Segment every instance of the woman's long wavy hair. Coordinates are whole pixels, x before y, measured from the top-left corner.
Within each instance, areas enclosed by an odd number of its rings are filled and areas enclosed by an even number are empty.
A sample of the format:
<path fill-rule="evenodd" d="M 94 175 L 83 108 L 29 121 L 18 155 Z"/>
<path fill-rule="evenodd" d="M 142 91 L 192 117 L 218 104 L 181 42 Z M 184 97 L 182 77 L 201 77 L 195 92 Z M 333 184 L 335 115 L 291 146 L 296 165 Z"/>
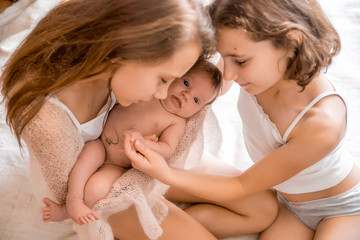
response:
<path fill-rule="evenodd" d="M 1 78 L 1 91 L 3 95 L 7 110 L 6 120 L 19 140 L 22 132 L 27 123 L 35 116 L 42 106 L 46 96 L 85 78 L 109 70 L 110 60 L 115 59 L 120 63 L 120 67 L 128 61 L 156 64 L 171 57 L 177 49 L 190 40 L 194 40 L 202 44 L 205 54 L 213 48 L 213 31 L 209 20 L 195 0 L 157 0 L 156 2 L 147 0 L 68 0 L 53 9 L 41 20 L 8 61 L 4 68 Z"/>
<path fill-rule="evenodd" d="M 288 66 L 285 75 L 287 79 L 295 80 L 300 87 L 304 88 L 322 69 L 326 69 L 331 64 L 333 56 L 339 52 L 340 48 L 340 39 L 338 34 L 323 12 L 316 0 L 216 0 L 209 7 L 209 13 L 216 28 L 220 29 L 224 27 L 232 29 L 239 28 L 244 29 L 250 38 L 254 41 L 270 40 L 276 48 L 284 48 L 290 51 L 294 52 L 294 57 L 289 60 Z M 300 32 L 300 39 L 293 39 L 288 37 L 288 33 L 293 30 Z"/>

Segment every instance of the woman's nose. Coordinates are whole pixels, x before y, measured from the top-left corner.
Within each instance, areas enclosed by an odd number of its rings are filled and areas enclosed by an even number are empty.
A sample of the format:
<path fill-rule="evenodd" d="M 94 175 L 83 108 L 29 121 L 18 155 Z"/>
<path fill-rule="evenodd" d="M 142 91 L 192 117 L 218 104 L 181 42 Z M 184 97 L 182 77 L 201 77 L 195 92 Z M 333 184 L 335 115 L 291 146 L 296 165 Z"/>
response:
<path fill-rule="evenodd" d="M 160 99 L 165 99 L 167 96 L 168 88 L 169 86 L 167 85 L 165 86 L 163 86 L 158 89 L 154 95 L 155 98 Z"/>

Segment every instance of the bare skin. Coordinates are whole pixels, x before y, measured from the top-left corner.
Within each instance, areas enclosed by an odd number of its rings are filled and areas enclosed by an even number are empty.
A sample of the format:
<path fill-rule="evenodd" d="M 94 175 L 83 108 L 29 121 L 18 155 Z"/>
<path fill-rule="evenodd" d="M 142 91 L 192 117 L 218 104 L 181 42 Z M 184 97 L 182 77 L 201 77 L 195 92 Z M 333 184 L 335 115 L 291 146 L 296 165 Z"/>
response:
<path fill-rule="evenodd" d="M 270 191 L 265 191 L 243 200 L 227 202 L 214 202 L 199 198 L 178 189 L 171 188 L 166 195 L 167 199 L 177 202 L 194 203 L 189 207 L 184 209 L 185 211 L 207 229 L 218 239 L 260 232 L 267 228 L 275 219 L 278 211 L 276 198 L 274 192 Z"/>
<path fill-rule="evenodd" d="M 68 215 L 65 207 L 63 207 L 48 198 L 44 198 L 43 201 L 46 205 L 47 206 L 42 209 L 42 217 L 43 221 L 47 222 L 52 221 L 62 221 L 67 218 L 68 218 Z"/>

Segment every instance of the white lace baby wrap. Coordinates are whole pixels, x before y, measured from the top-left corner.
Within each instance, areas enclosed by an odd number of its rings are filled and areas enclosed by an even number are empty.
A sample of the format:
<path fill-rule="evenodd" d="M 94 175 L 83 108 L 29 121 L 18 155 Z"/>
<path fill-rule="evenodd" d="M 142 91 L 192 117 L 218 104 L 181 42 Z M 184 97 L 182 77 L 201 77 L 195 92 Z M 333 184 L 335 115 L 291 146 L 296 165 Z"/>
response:
<path fill-rule="evenodd" d="M 47 102 L 33 120 L 26 127 L 22 136 L 26 143 L 30 154 L 30 175 L 33 183 L 35 196 L 39 197 L 38 202 L 45 196 L 63 204 L 66 197 L 68 176 L 84 144 L 75 127 L 65 111 L 51 103 Z M 112 189 L 108 195 L 93 207 L 101 215 L 101 220 L 79 226 L 74 223 L 74 229 L 82 240 L 110 240 L 114 239 L 110 226 L 106 220 L 111 215 L 125 209 L 134 204 L 136 208 L 141 224 L 147 236 L 151 239 L 156 239 L 162 234 L 161 223 L 167 215 L 167 207 L 163 202 L 161 198 L 167 190 L 168 186 L 135 169 L 130 169 L 121 176 L 113 185 Z M 183 168 L 190 168 L 195 166 L 201 158 L 204 147 L 204 127 L 211 128 L 213 133 L 210 140 L 207 140 L 207 146 L 215 152 L 219 150 L 221 141 L 221 135 L 217 120 L 210 106 L 208 106 L 187 121 L 185 132 L 174 153 L 167 162 L 172 166 Z"/>

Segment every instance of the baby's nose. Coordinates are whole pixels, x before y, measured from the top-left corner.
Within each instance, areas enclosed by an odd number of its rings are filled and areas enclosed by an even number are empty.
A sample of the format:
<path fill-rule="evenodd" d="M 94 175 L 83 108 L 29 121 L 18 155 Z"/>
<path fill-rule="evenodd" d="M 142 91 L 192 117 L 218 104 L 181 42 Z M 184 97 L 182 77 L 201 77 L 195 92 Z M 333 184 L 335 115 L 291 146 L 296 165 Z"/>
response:
<path fill-rule="evenodd" d="M 183 99 L 188 100 L 189 100 L 190 97 L 190 93 L 187 91 L 183 91 L 182 94 Z"/>

